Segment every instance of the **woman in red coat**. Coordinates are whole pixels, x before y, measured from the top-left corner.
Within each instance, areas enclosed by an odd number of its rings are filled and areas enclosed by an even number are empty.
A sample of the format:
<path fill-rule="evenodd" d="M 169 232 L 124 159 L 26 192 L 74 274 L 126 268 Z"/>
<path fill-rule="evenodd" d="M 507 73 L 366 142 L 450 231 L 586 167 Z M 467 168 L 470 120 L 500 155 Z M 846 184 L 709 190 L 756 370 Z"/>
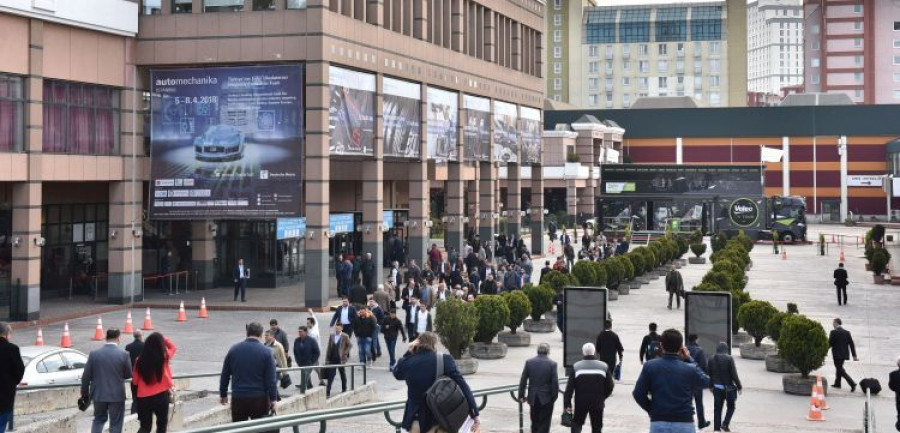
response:
<path fill-rule="evenodd" d="M 175 354 L 177 349 L 175 345 L 161 334 L 157 332 L 150 335 L 146 341 L 143 349 L 134 366 L 132 381 L 137 388 L 137 409 L 140 426 L 139 431 L 149 433 L 152 428 L 153 415 L 157 416 L 156 423 L 158 433 L 165 433 L 167 429 L 170 394 L 174 388 L 174 384 L 170 367 L 170 361 Z"/>

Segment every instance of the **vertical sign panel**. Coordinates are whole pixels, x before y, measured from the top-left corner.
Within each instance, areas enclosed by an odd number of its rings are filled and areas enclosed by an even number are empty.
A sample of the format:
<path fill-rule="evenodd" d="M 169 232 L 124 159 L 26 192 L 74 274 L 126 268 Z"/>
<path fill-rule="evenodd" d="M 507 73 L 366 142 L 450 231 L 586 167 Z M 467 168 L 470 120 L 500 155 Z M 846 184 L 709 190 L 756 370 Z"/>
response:
<path fill-rule="evenodd" d="M 541 112 L 536 109 L 522 106 L 520 109 L 520 128 L 521 144 L 521 160 L 523 165 L 539 164 L 541 160 Z"/>
<path fill-rule="evenodd" d="M 716 347 L 719 342 L 726 342 L 731 348 L 732 328 L 732 303 L 731 294 L 727 292 L 697 292 L 691 291 L 685 293 L 685 338 L 691 334 L 697 334 L 699 344 L 709 356 L 716 353 Z"/>
<path fill-rule="evenodd" d="M 427 91 L 428 104 L 427 123 L 427 142 L 428 158 L 440 161 L 458 160 L 457 152 L 458 98 L 457 93 L 429 87 Z"/>
<path fill-rule="evenodd" d="M 330 124 L 330 153 L 341 155 L 373 155 L 374 147 L 375 75 L 331 66 L 329 70 L 330 104 L 329 114 Z"/>
<path fill-rule="evenodd" d="M 490 99 L 465 95 L 464 100 L 465 116 L 466 116 L 464 129 L 465 141 L 465 161 L 489 161 L 491 150 L 491 135 L 490 130 L 491 126 Z"/>
<path fill-rule="evenodd" d="M 419 158 L 420 154 L 421 120 L 421 89 L 419 84 L 385 77 L 383 81 L 384 145 L 384 156 L 408 158 Z"/>
<path fill-rule="evenodd" d="M 607 316 L 607 292 L 606 288 L 586 287 L 565 287 L 564 292 L 564 309 L 565 331 L 563 339 L 564 345 L 564 366 L 568 368 L 583 358 L 582 347 L 585 343 L 595 343 L 597 337 L 604 327 L 604 323 Z"/>
<path fill-rule="evenodd" d="M 517 107 L 513 104 L 497 101 L 493 103 L 494 153 L 495 160 L 504 163 L 519 163 L 518 127 L 518 118 Z"/>

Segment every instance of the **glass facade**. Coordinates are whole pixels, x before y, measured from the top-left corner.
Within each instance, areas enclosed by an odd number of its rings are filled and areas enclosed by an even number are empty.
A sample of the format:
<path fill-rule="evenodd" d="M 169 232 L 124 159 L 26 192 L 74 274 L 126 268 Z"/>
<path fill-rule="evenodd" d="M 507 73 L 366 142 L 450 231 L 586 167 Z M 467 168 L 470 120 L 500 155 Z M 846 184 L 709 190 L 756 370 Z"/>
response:
<path fill-rule="evenodd" d="M 656 14 L 655 31 L 655 40 L 658 42 L 681 42 L 687 40 L 687 7 L 672 7 L 670 8 L 658 8 Z"/>
<path fill-rule="evenodd" d="M 588 10 L 585 19 L 585 35 L 587 44 L 606 43 L 616 43 L 616 20 L 617 10 Z"/>
<path fill-rule="evenodd" d="M 691 41 L 702 41 L 721 40 L 723 24 L 722 21 L 722 6 L 696 6 L 692 8 L 691 25 Z"/>
<path fill-rule="evenodd" d="M 109 87 L 55 80 L 44 79 L 43 84 L 43 152 L 91 155 L 111 155 L 118 153 L 120 129 L 119 90 Z"/>
<path fill-rule="evenodd" d="M 278 255 L 275 220 L 265 220 L 263 221 L 219 221 L 216 242 L 217 257 L 216 270 L 218 278 L 216 286 L 232 286 L 232 271 L 239 258 L 243 258 L 245 265 L 251 270 L 251 276 L 248 282 L 248 287 L 276 287 L 276 270 L 278 266 Z"/>
<path fill-rule="evenodd" d="M 650 42 L 650 9 L 624 9 L 621 13 L 621 17 L 619 23 L 619 38 L 618 42 L 623 43 L 629 43 Z"/>
<path fill-rule="evenodd" d="M 91 277 L 97 276 L 100 283 L 105 283 L 105 276 L 108 270 L 108 227 L 109 213 L 107 204 L 77 204 L 44 205 L 42 215 L 42 235 L 46 240 L 46 245 L 41 249 L 42 259 L 42 268 L 41 286 L 42 297 L 50 297 L 67 295 L 70 287 L 74 295 L 90 295 L 96 287 L 91 287 Z"/>
<path fill-rule="evenodd" d="M 0 74 L 0 152 L 8 152 L 21 151 L 23 140 L 24 116 L 24 106 L 26 99 L 24 93 L 24 87 L 22 78 L 18 76 L 6 74 Z"/>

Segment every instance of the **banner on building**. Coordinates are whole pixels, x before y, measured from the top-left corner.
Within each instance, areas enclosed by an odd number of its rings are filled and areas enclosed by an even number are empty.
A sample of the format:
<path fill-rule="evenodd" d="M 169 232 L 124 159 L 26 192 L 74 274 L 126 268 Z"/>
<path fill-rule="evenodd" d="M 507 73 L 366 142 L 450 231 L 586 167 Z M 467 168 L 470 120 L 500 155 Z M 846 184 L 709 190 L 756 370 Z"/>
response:
<path fill-rule="evenodd" d="M 288 218 L 277 218 L 276 223 L 276 236 L 277 240 L 301 238 L 306 235 L 306 217 L 290 217 Z"/>
<path fill-rule="evenodd" d="M 383 81 L 384 141 L 384 157 L 420 158 L 421 119 L 421 88 L 419 84 L 385 77 Z"/>
<path fill-rule="evenodd" d="M 303 79 L 301 66 L 297 65 L 201 68 L 151 70 L 151 182 L 150 217 L 154 219 L 225 219 L 270 218 L 297 214 L 300 210 L 303 104 L 302 99 Z"/>
<path fill-rule="evenodd" d="M 491 136 L 490 129 L 491 125 L 490 100 L 486 98 L 482 98 L 468 95 L 464 95 L 465 121 L 464 131 L 465 141 L 464 145 L 466 161 L 490 161 L 491 143 Z"/>
<path fill-rule="evenodd" d="M 329 66 L 330 107 L 329 111 L 330 143 L 329 149 L 331 154 L 342 155 L 374 155 L 375 86 L 375 75 L 333 66 Z"/>
<path fill-rule="evenodd" d="M 518 127 L 518 115 L 516 105 L 499 101 L 495 101 L 493 105 L 494 146 L 494 156 L 496 161 L 503 163 L 519 163 Z"/>
<path fill-rule="evenodd" d="M 440 161 L 458 160 L 457 149 L 458 101 L 457 93 L 429 87 L 427 91 L 428 104 L 427 123 L 427 142 L 428 158 Z"/>
<path fill-rule="evenodd" d="M 528 107 L 520 106 L 520 112 L 521 160 L 523 165 L 537 164 L 541 162 L 541 112 L 536 109 Z"/>

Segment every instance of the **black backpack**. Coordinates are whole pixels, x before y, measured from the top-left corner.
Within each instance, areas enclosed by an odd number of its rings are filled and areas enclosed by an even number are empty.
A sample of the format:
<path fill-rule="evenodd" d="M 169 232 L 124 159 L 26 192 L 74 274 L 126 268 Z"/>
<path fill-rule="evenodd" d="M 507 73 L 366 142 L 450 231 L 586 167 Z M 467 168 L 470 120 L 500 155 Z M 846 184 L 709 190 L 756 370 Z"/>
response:
<path fill-rule="evenodd" d="M 426 392 L 426 403 L 438 425 L 444 430 L 451 432 L 457 432 L 467 420 L 470 408 L 465 396 L 459 386 L 452 378 L 444 376 L 443 355 L 436 352 L 436 379 Z"/>
<path fill-rule="evenodd" d="M 863 378 L 859 383 L 861 389 L 864 395 L 868 389 L 873 396 L 878 394 L 882 389 L 880 383 L 877 379 L 871 378 Z"/>

